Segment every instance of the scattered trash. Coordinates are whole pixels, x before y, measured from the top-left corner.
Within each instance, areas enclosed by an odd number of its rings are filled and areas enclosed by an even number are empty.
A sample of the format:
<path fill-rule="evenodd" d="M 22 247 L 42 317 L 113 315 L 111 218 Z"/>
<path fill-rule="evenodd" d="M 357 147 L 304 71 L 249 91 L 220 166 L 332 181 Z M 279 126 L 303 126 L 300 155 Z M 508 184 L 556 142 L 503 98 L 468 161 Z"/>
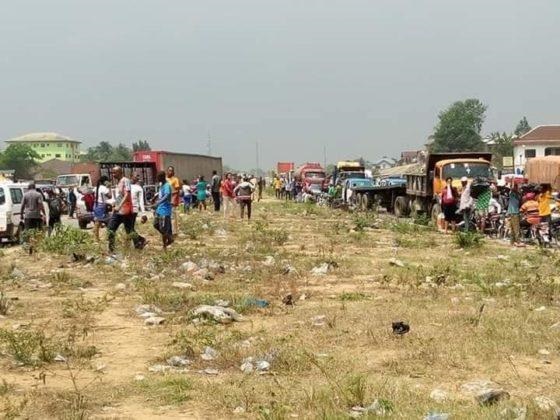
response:
<path fill-rule="evenodd" d="M 256 370 L 260 372 L 264 372 L 269 370 L 270 368 L 270 364 L 269 362 L 265 360 L 261 360 L 256 363 Z"/>
<path fill-rule="evenodd" d="M 259 308 L 265 308 L 269 306 L 269 302 L 268 301 L 264 299 L 251 298 L 248 298 L 244 299 L 243 304 L 247 306 L 255 306 Z"/>
<path fill-rule="evenodd" d="M 211 375 L 214 376 L 219 374 L 219 371 L 216 369 L 210 368 L 206 368 L 201 372 L 207 375 Z"/>
<path fill-rule="evenodd" d="M 289 295 L 284 296 L 282 300 L 283 305 L 292 306 L 294 305 L 293 296 L 292 294 L 287 294 Z"/>
<path fill-rule="evenodd" d="M 392 325 L 392 329 L 394 334 L 399 335 L 403 335 L 409 332 L 410 330 L 410 326 L 406 323 L 399 321 L 397 322 L 393 322 Z"/>
<path fill-rule="evenodd" d="M 219 306 L 204 305 L 200 305 L 192 311 L 194 315 L 200 315 L 204 316 L 209 317 L 220 323 L 226 324 L 235 321 L 240 321 L 244 318 L 234 310 L 230 308 L 226 308 Z"/>
<path fill-rule="evenodd" d="M 141 381 L 145 380 L 145 376 L 141 374 L 137 374 L 136 376 L 135 374 L 134 380 L 138 382 Z"/>
<path fill-rule="evenodd" d="M 206 361 L 210 361 L 216 359 L 218 356 L 218 352 L 214 349 L 212 347 L 206 346 L 204 351 L 201 355 L 201 358 Z"/>
<path fill-rule="evenodd" d="M 26 276 L 25 275 L 22 271 L 15 267 L 14 267 L 11 273 L 11 277 L 15 279 L 22 279 Z"/>
<path fill-rule="evenodd" d="M 545 349 L 540 349 L 538 352 L 539 355 L 547 356 L 550 355 L 550 351 L 549 351 Z"/>
<path fill-rule="evenodd" d="M 215 306 L 228 307 L 231 305 L 230 301 L 218 299 L 214 303 Z"/>
<path fill-rule="evenodd" d="M 430 411 L 423 419 L 424 420 L 448 420 L 450 419 L 450 415 L 447 413 L 442 413 Z"/>
<path fill-rule="evenodd" d="M 391 402 L 384 400 L 376 399 L 372 404 L 366 407 L 356 406 L 352 407 L 350 414 L 351 417 L 355 418 L 370 414 L 381 417 L 386 415 L 393 411 L 393 407 Z"/>
<path fill-rule="evenodd" d="M 199 266 L 193 262 L 191 261 L 187 261 L 181 265 L 182 270 L 188 273 L 191 273 L 199 270 Z"/>
<path fill-rule="evenodd" d="M 127 289 L 127 285 L 124 283 L 119 283 L 115 285 L 114 290 L 118 292 L 119 291 L 125 291 Z"/>
<path fill-rule="evenodd" d="M 322 276 L 327 275 L 328 272 L 330 267 L 328 263 L 324 263 L 319 266 L 315 267 L 311 270 L 311 274 L 315 276 Z"/>
<path fill-rule="evenodd" d="M 137 305 L 135 308 L 135 312 L 140 316 L 145 313 L 152 313 L 159 314 L 163 311 L 154 305 L 144 304 L 142 305 Z"/>
<path fill-rule="evenodd" d="M 292 265 L 288 264 L 284 267 L 282 274 L 285 275 L 293 274 L 297 274 L 297 271 Z"/>
<path fill-rule="evenodd" d="M 321 327 L 325 325 L 326 325 L 326 315 L 319 315 L 312 318 L 311 319 L 313 325 L 316 326 Z"/>
<path fill-rule="evenodd" d="M 184 367 L 190 364 L 192 362 L 191 361 L 181 356 L 171 356 L 167 361 L 167 362 L 169 366 L 178 367 Z"/>
<path fill-rule="evenodd" d="M 265 259 L 265 261 L 263 263 L 264 266 L 270 267 L 274 265 L 275 263 L 275 258 L 272 256 L 267 256 Z"/>
<path fill-rule="evenodd" d="M 440 403 L 445 401 L 449 399 L 449 396 L 447 392 L 441 389 L 434 389 L 430 394 L 430 398 L 435 401 Z"/>
<path fill-rule="evenodd" d="M 239 406 L 237 407 L 233 410 L 234 415 L 235 414 L 241 414 L 245 413 L 246 410 L 243 407 Z"/>
<path fill-rule="evenodd" d="M 401 268 L 405 267 L 405 265 L 402 261 L 395 258 L 391 258 L 390 260 L 389 258 L 389 264 L 393 266 L 401 267 Z"/>
<path fill-rule="evenodd" d="M 249 358 L 241 364 L 240 368 L 243 373 L 246 374 L 252 373 L 254 370 L 254 366 L 252 362 L 252 358 Z"/>
<path fill-rule="evenodd" d="M 544 306 L 542 306 L 533 310 L 536 312 L 541 312 L 546 310 L 546 307 Z"/>
<path fill-rule="evenodd" d="M 53 360 L 56 362 L 64 363 L 68 360 L 65 357 L 59 354 L 57 354 L 55 358 Z"/>
<path fill-rule="evenodd" d="M 192 289 L 193 287 L 193 285 L 189 283 L 185 282 L 173 282 L 172 285 L 172 287 L 180 289 Z"/>
<path fill-rule="evenodd" d="M 165 318 L 161 317 L 150 317 L 146 319 L 145 320 L 145 325 L 150 326 L 155 326 L 163 324 L 165 322 Z"/>
<path fill-rule="evenodd" d="M 223 238 L 227 237 L 227 232 L 223 229 L 217 229 L 215 232 L 215 236 Z"/>
<path fill-rule="evenodd" d="M 508 261 L 509 259 L 509 257 L 504 255 L 499 255 L 495 258 L 502 261 Z"/>
<path fill-rule="evenodd" d="M 491 405 L 498 402 L 510 397 L 509 393 L 502 389 L 497 388 L 495 389 L 489 389 L 483 390 L 476 395 L 475 398 L 481 405 Z"/>

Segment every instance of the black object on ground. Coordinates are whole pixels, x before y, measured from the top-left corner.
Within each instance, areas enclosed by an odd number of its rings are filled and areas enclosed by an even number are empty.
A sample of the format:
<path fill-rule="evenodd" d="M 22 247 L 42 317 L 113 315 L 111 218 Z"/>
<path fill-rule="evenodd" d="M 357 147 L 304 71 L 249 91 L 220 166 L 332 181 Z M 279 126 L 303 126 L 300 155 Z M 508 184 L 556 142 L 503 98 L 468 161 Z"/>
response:
<path fill-rule="evenodd" d="M 392 329 L 394 334 L 399 335 L 403 335 L 409 332 L 411 327 L 407 324 L 403 322 L 399 321 L 400 322 L 393 322 L 392 325 Z"/>

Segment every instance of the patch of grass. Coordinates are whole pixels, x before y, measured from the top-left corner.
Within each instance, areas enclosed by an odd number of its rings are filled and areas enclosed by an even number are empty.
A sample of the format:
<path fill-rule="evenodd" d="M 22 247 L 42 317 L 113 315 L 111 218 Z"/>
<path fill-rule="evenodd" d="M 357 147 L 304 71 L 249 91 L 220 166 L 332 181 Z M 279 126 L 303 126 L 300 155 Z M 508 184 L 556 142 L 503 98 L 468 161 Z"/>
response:
<path fill-rule="evenodd" d="M 427 227 L 419 224 L 414 223 L 408 220 L 400 220 L 390 224 L 390 229 L 394 232 L 404 234 L 414 234 L 419 233 L 427 229 Z"/>
<path fill-rule="evenodd" d="M 86 231 L 68 226 L 60 226 L 59 229 L 55 230 L 51 236 L 43 237 L 39 242 L 38 246 L 41 251 L 62 255 L 66 255 L 70 252 L 81 254 L 94 252 L 95 248 L 91 235 Z"/>
<path fill-rule="evenodd" d="M 7 315 L 9 310 L 11 306 L 11 302 L 9 298 L 5 295 L 3 291 L 0 291 L 0 315 Z"/>
<path fill-rule="evenodd" d="M 187 401 L 190 400 L 189 393 L 193 388 L 191 380 L 183 375 L 166 375 L 162 377 L 149 377 L 142 381 L 139 381 L 136 385 L 139 390 L 152 400 L 155 400 L 156 403 L 160 405 L 178 405 Z"/>
<path fill-rule="evenodd" d="M 369 213 L 360 213 L 355 216 L 353 220 L 354 228 L 355 232 L 363 232 L 367 228 L 376 228 L 376 220 L 375 213 L 367 212 Z"/>
<path fill-rule="evenodd" d="M 56 354 L 55 349 L 50 339 L 46 337 L 42 331 L 13 331 L 6 329 L 0 329 L 0 345 L 6 353 L 13 357 L 15 361 L 25 366 L 38 366 L 44 363 L 48 363 L 52 362 Z"/>
<path fill-rule="evenodd" d="M 366 300 L 370 299 L 370 296 L 360 292 L 344 292 L 339 296 L 339 300 L 344 301 L 357 301 Z"/>
<path fill-rule="evenodd" d="M 477 248 L 482 246 L 484 242 L 484 236 L 476 232 L 457 232 L 454 237 L 455 244 L 464 249 L 469 248 Z"/>

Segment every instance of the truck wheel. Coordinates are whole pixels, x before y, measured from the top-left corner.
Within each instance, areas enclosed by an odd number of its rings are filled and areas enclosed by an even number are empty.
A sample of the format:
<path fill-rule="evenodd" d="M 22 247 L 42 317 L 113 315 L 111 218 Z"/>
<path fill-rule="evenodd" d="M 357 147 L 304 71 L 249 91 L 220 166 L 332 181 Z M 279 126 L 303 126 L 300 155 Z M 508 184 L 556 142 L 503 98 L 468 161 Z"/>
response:
<path fill-rule="evenodd" d="M 87 229 L 88 223 L 86 220 L 78 220 L 78 222 L 79 228 L 84 230 Z"/>
<path fill-rule="evenodd" d="M 409 212 L 407 199 L 403 196 L 399 196 L 395 199 L 394 208 L 394 212 L 395 216 L 399 218 L 407 216 Z"/>
<path fill-rule="evenodd" d="M 437 220 L 439 215 L 442 211 L 441 206 L 437 203 L 433 205 L 431 211 L 431 218 L 434 224 L 437 226 Z"/>

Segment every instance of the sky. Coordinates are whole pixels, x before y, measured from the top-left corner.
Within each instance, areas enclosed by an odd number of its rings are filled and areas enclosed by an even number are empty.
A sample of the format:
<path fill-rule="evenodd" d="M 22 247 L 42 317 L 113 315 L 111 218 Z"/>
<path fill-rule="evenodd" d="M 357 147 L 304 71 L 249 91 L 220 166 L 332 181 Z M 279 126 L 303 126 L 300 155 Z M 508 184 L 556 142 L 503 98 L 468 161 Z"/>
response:
<path fill-rule="evenodd" d="M 223 156 L 225 164 L 238 169 L 256 168 L 270 168 L 278 161 L 323 161 L 325 150 L 328 163 L 359 156 L 373 161 L 385 155 L 399 157 L 401 150 L 420 149 L 437 123 L 437 114 L 458 99 L 477 98 L 489 106 L 483 134 L 495 131 L 512 131 L 524 115 L 532 125 L 560 122 L 560 0 L 197 0 L 21 0 L 0 2 L 0 141 L 34 131 L 54 131 L 83 141 L 85 148 L 104 140 L 129 144 L 140 139 L 148 140 L 154 149 L 206 154 L 210 140 L 212 154 Z"/>

